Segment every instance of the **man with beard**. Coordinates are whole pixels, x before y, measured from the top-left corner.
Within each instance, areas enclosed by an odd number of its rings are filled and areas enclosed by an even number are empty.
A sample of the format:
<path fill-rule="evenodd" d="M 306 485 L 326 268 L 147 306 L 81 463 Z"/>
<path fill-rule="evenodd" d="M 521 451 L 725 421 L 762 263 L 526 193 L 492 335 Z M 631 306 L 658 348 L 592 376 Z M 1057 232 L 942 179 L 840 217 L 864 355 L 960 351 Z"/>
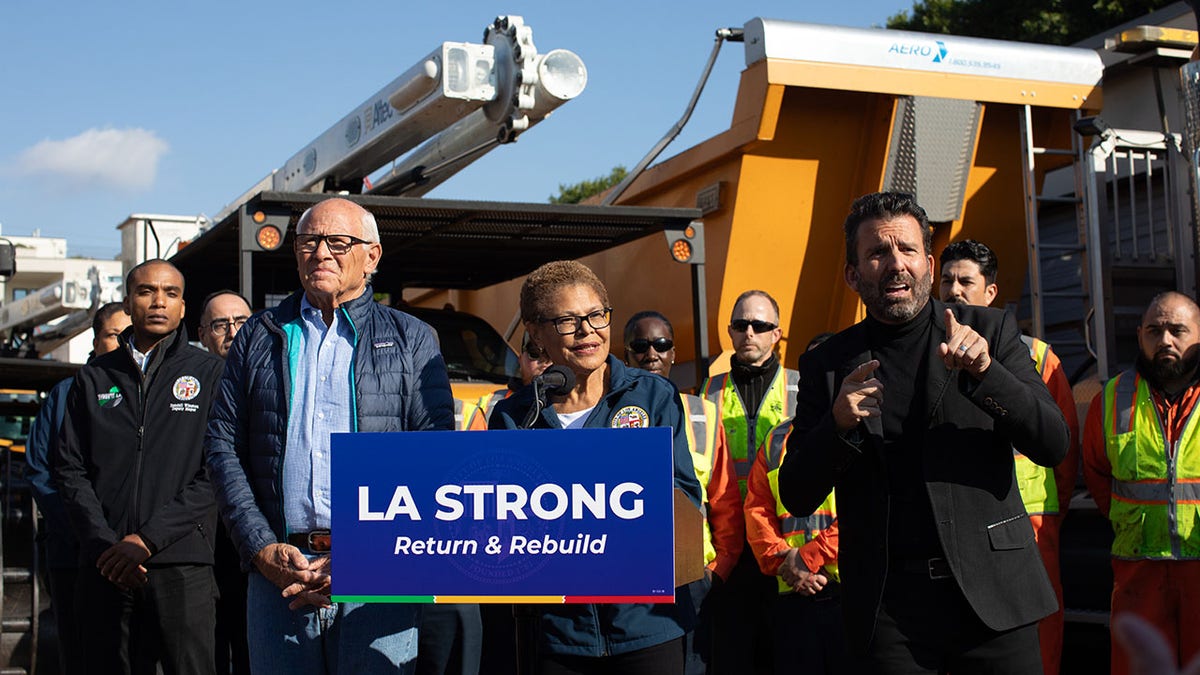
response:
<path fill-rule="evenodd" d="M 1023 675 L 1041 670 L 1036 622 L 1056 609 L 1057 601 L 1042 564 L 1014 476 L 1013 447 L 1041 465 L 1053 466 L 1064 458 L 1069 442 L 1068 425 L 1036 372 L 1011 315 L 990 308 L 943 304 L 930 298 L 932 283 L 931 231 L 925 212 L 909 194 L 882 192 L 856 199 L 844 225 L 846 251 L 845 282 L 860 295 L 868 317 L 801 356 L 796 411 L 778 479 L 781 502 L 791 514 L 811 514 L 836 487 L 839 524 L 839 567 L 847 641 L 859 671 L 866 673 L 980 673 Z"/>
<path fill-rule="evenodd" d="M 1200 389 L 1197 380 L 1197 363 L 1200 358 L 1200 310 L 1191 298 L 1176 292 L 1165 292 L 1152 299 L 1137 330 L 1139 349 L 1136 368 L 1113 377 L 1092 401 L 1085 426 L 1083 449 L 1084 476 L 1098 507 L 1111 521 L 1115 535 L 1111 550 L 1114 581 L 1111 614 L 1131 613 L 1142 617 L 1159 629 L 1173 646 L 1177 666 L 1189 662 L 1200 650 L 1200 622 L 1194 610 L 1200 603 L 1200 523 L 1196 506 L 1200 499 L 1200 442 L 1197 438 L 1195 408 Z M 1121 675 L 1131 672 L 1128 656 L 1113 640 L 1112 674 Z"/>
<path fill-rule="evenodd" d="M 1059 560 L 1059 531 L 1075 485 L 1078 466 L 1078 442 L 1079 428 L 1075 402 L 1070 384 L 1058 358 L 1048 344 L 1034 337 L 1021 335 L 1037 370 L 1055 399 L 1070 428 L 1071 442 L 1066 459 L 1053 470 L 1038 465 L 1015 450 L 1014 457 L 1018 486 L 1032 525 L 1045 567 L 1059 600 L 1059 610 L 1039 622 L 1039 635 L 1045 675 L 1057 675 L 1060 670 L 1063 629 L 1062 591 Z M 989 307 L 998 295 L 997 278 L 998 262 L 994 252 L 983 243 L 969 239 L 949 244 L 940 255 L 941 272 L 940 295 L 943 302 Z"/>

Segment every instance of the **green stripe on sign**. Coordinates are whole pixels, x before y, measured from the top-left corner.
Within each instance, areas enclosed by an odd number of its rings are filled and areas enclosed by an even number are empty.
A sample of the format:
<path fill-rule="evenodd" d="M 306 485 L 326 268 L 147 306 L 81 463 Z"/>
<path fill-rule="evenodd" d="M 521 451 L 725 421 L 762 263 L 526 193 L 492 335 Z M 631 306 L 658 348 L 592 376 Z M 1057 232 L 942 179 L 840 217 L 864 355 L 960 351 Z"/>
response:
<path fill-rule="evenodd" d="M 435 602 L 435 596 L 429 595 L 420 596 L 412 595 L 333 595 L 330 600 L 335 603 L 351 602 L 356 603 L 411 603 L 430 604 Z"/>

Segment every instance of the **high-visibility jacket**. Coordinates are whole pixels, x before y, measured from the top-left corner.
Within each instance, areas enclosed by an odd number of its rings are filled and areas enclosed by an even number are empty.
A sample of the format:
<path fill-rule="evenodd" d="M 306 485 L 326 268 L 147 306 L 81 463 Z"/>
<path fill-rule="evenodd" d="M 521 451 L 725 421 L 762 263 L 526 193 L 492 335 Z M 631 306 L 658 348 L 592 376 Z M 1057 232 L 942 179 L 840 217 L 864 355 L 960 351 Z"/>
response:
<path fill-rule="evenodd" d="M 725 435 L 716 407 L 712 402 L 696 396 L 680 393 L 687 421 L 686 434 L 696 476 L 701 486 L 702 504 L 705 512 L 704 527 L 704 557 L 706 566 L 723 579 L 727 579 L 741 554 L 744 538 L 744 529 L 740 496 L 735 487 L 736 481 L 726 442 Z"/>
<path fill-rule="evenodd" d="M 778 472 L 786 454 L 786 440 L 791 431 L 791 425 L 789 421 L 774 428 L 757 456 L 749 478 L 745 507 L 747 539 L 764 574 L 775 576 L 783 560 L 780 554 L 792 548 L 800 548 L 800 557 L 809 570 L 822 569 L 830 581 L 840 581 L 837 561 L 838 533 L 835 492 L 831 491 L 814 513 L 800 518 L 789 513 L 780 500 L 778 486 Z M 792 592 L 792 588 L 779 577 L 778 584 L 780 594 Z"/>
<path fill-rule="evenodd" d="M 746 481 L 758 450 L 772 429 L 794 415 L 796 393 L 798 386 L 799 375 L 796 370 L 786 369 L 781 366 L 777 371 L 757 411 L 747 411 L 729 373 L 722 373 L 709 378 L 703 389 L 705 398 L 717 405 L 725 430 L 739 483 L 739 489 L 744 499 L 746 492 Z"/>
<path fill-rule="evenodd" d="M 1015 449 L 1013 454 L 1018 487 L 1027 511 L 1031 515 L 1057 515 L 1065 513 L 1069 505 L 1078 467 L 1079 427 L 1074 399 L 1071 388 L 1059 360 L 1047 343 L 1030 336 L 1022 336 L 1022 340 L 1028 347 L 1036 368 L 1062 412 L 1070 430 L 1071 440 L 1065 460 L 1053 469 L 1038 465 Z"/>
<path fill-rule="evenodd" d="M 454 400 L 454 409 L 455 431 L 482 430 L 486 429 L 486 418 L 481 418 L 479 405 L 456 398 Z"/>
<path fill-rule="evenodd" d="M 1156 559 L 1189 560 L 1200 559 L 1200 466 L 1200 439 L 1197 435 L 1196 405 L 1190 411 L 1178 438 L 1168 447 L 1162 423 L 1147 382 L 1134 371 L 1125 371 L 1106 383 L 1103 393 L 1103 425 L 1105 453 L 1111 468 L 1111 500 L 1107 513 L 1115 532 L 1111 555 L 1124 559 Z"/>
<path fill-rule="evenodd" d="M 498 402 L 503 400 L 512 394 L 513 390 L 506 387 L 481 397 L 477 405 L 483 417 L 486 426 L 486 422 L 490 417 L 493 410 Z"/>

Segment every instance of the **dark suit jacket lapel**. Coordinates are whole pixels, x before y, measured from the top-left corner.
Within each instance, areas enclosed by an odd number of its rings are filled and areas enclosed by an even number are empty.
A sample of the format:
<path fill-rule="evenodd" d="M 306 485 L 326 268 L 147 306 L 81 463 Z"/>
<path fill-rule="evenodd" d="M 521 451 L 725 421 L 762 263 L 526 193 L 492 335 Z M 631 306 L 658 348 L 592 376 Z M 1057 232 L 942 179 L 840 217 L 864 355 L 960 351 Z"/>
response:
<path fill-rule="evenodd" d="M 932 303 L 930 341 L 926 369 L 926 385 L 925 389 L 927 405 L 926 418 L 932 423 L 952 378 L 952 372 L 945 367 L 944 362 L 939 353 L 939 347 L 946 339 L 946 332 L 943 317 L 946 305 L 936 300 L 930 299 Z"/>

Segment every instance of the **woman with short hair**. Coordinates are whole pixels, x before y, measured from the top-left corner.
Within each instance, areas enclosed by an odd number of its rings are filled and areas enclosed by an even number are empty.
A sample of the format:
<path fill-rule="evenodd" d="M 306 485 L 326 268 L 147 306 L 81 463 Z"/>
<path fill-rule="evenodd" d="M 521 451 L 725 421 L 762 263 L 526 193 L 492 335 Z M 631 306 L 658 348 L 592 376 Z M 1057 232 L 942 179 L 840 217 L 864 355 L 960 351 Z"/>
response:
<path fill-rule="evenodd" d="M 669 427 L 673 429 L 674 484 L 699 506 L 700 492 L 688 449 L 682 406 L 676 389 L 668 380 L 627 366 L 609 353 L 612 310 L 604 284 L 589 268 L 575 261 L 558 261 L 544 264 L 528 276 L 520 292 L 521 317 L 532 340 L 553 364 L 569 368 L 576 377 L 575 386 L 566 394 L 552 398 L 534 421 L 534 428 L 569 428 L 634 426 Z M 540 675 L 608 673 L 658 675 L 683 672 L 684 654 L 682 638 L 696 616 L 687 593 L 676 589 L 676 604 L 623 604 L 557 605 L 540 607 L 537 670 Z M 532 387 L 526 387 L 497 404 L 489 429 L 519 429 L 534 403 Z M 603 452 L 605 448 L 577 448 L 571 452 Z M 624 413 L 631 409 L 641 411 L 635 417 Z"/>

